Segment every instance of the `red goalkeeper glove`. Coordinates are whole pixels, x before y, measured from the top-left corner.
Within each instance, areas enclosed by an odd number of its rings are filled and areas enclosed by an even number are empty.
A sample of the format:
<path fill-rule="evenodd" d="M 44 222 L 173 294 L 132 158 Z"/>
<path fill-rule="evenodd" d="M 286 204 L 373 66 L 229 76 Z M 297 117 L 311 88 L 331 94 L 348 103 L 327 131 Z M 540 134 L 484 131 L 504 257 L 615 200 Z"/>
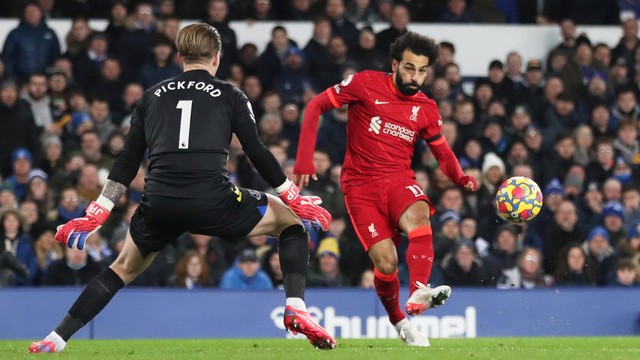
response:
<path fill-rule="evenodd" d="M 461 177 L 460 177 L 456 183 L 459 186 L 469 191 L 476 191 L 478 187 L 475 178 L 471 176 L 466 175 Z"/>
<path fill-rule="evenodd" d="M 275 189 L 279 197 L 301 220 L 303 224 L 308 231 L 322 229 L 326 232 L 332 219 L 330 213 L 319 205 L 323 202 L 318 196 L 300 196 L 300 189 L 292 182 L 288 179 L 284 184 Z"/>
<path fill-rule="evenodd" d="M 87 238 L 100 229 L 102 225 L 108 218 L 113 205 L 107 198 L 102 199 L 98 199 L 98 202 L 91 202 L 86 211 L 86 216 L 70 220 L 65 224 L 58 227 L 55 237 L 56 241 L 70 248 L 75 248 L 81 250 L 84 248 Z"/>

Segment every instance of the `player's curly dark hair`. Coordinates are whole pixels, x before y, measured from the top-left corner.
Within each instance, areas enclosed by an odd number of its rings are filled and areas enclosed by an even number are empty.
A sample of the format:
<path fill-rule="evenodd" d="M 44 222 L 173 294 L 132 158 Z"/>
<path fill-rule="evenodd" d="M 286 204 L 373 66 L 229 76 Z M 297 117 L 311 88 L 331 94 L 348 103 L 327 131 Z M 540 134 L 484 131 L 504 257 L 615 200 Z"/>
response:
<path fill-rule="evenodd" d="M 434 65 L 439 56 L 439 45 L 432 38 L 409 31 L 395 40 L 390 47 L 390 57 L 401 62 L 403 51 L 408 50 L 417 55 L 423 55 L 429 57 L 429 66 Z"/>

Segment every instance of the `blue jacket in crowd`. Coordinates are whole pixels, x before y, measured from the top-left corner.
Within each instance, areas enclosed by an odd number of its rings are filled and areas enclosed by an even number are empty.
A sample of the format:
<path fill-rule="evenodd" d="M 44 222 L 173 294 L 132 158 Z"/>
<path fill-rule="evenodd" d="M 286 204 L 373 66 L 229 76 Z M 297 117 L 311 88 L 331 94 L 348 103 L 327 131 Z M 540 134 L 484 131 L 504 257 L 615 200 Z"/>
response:
<path fill-rule="evenodd" d="M 3 60 L 5 64 L 7 74 L 24 81 L 28 80 L 29 75 L 36 72 L 45 72 L 47 66 L 51 65 L 60 54 L 60 47 L 57 34 L 42 21 L 36 28 L 24 21 L 21 21 L 18 27 L 10 32 L 5 42 L 2 53 Z"/>
<path fill-rule="evenodd" d="M 220 289 L 241 289 L 243 290 L 248 289 L 252 290 L 261 289 L 272 289 L 273 287 L 270 279 L 263 270 L 259 270 L 253 277 L 249 277 L 245 276 L 237 265 L 234 265 L 223 274 L 220 284 Z"/>

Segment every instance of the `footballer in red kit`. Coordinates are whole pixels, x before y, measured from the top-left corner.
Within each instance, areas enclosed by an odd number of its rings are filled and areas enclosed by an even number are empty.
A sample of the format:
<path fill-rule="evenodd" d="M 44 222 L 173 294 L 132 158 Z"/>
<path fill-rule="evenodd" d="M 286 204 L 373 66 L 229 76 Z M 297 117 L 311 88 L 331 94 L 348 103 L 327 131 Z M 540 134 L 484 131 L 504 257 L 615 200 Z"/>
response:
<path fill-rule="evenodd" d="M 458 161 L 441 132 L 442 120 L 435 102 L 419 91 L 427 76 L 427 69 L 438 56 L 439 49 L 434 40 L 410 31 L 396 40 L 391 47 L 392 74 L 375 71 L 363 71 L 352 75 L 315 97 L 305 111 L 294 172 L 296 183 L 300 186 L 307 185 L 310 177 L 315 179 L 313 157 L 320 114 L 348 104 L 347 148 L 341 176 L 341 183 L 348 212 L 361 242 L 374 264 L 374 284 L 379 297 L 401 338 L 410 346 L 429 346 L 429 340 L 411 325 L 400 308 L 399 295 L 400 284 L 397 275 L 397 246 L 402 232 L 407 234 L 409 241 L 406 258 L 409 269 L 411 295 L 405 307 L 408 314 L 415 315 L 444 303 L 452 292 L 448 286 L 439 286 L 433 289 L 425 285 L 429 278 L 434 258 L 432 232 L 428 219 L 436 209 L 416 182 L 411 163 L 416 141 L 425 140 L 444 173 L 457 185 L 473 192 L 477 187 L 475 179 L 464 174 Z"/>

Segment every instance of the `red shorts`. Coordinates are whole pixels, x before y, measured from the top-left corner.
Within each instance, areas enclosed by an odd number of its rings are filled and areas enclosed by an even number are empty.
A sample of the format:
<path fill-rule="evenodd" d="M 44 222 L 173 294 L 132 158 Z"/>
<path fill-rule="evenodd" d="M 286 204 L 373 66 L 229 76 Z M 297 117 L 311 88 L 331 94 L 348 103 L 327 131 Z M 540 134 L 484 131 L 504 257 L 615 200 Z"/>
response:
<path fill-rule="evenodd" d="M 430 208 L 430 217 L 436 211 L 433 205 L 412 177 L 404 176 L 400 177 L 389 177 L 362 185 L 344 187 L 345 204 L 357 234 L 365 250 L 380 241 L 391 237 L 397 246 L 401 238 L 401 232 L 399 228 L 399 220 L 401 216 L 409 206 L 417 201 L 426 201 Z"/>

